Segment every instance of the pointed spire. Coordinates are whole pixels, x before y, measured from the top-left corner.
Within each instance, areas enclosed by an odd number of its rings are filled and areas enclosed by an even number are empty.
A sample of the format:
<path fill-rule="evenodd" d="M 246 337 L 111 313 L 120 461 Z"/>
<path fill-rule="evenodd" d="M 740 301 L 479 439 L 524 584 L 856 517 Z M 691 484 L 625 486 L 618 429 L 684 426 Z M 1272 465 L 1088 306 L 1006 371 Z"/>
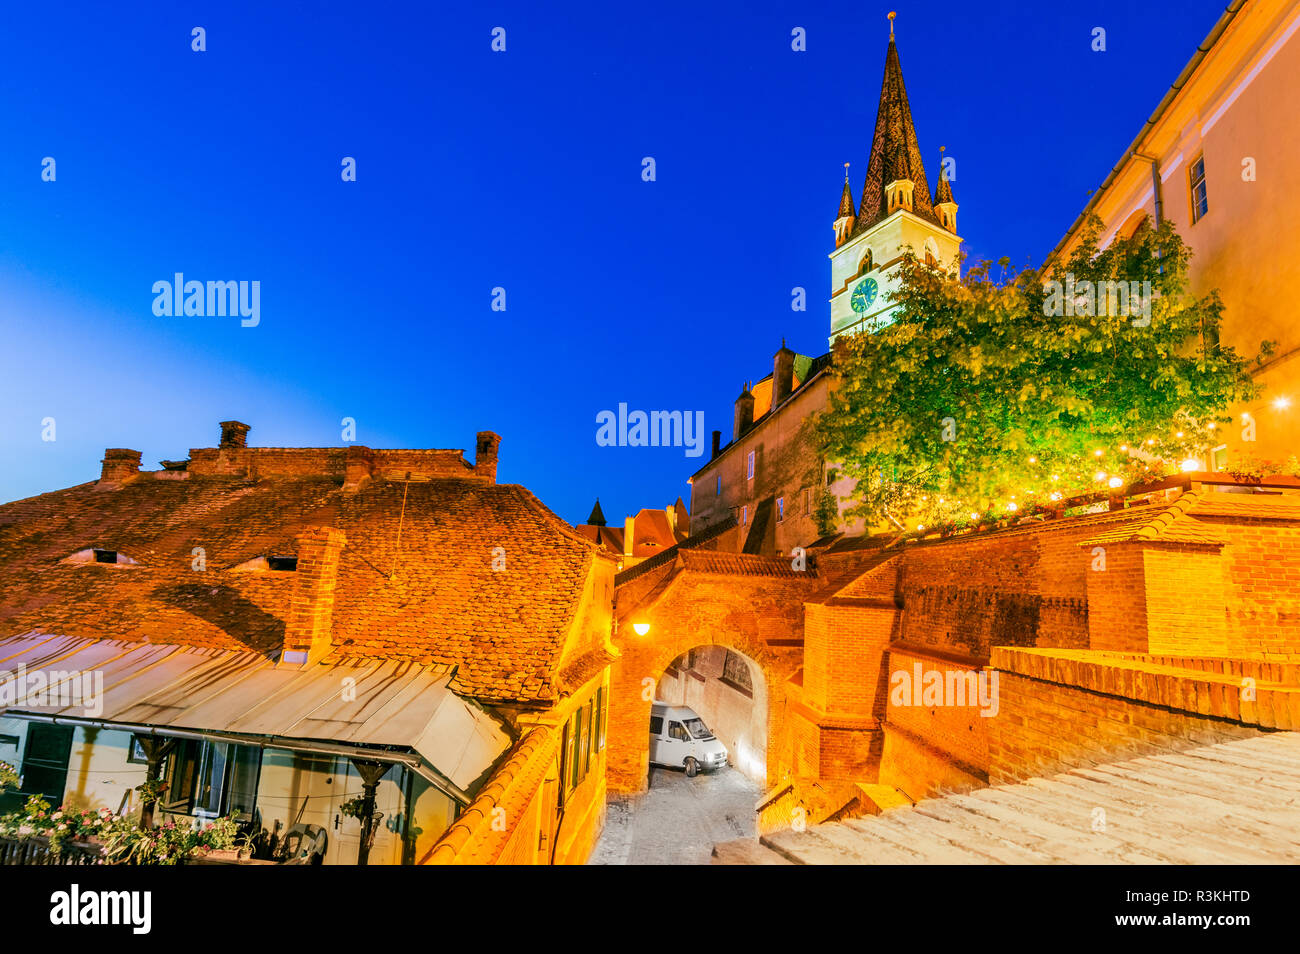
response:
<path fill-rule="evenodd" d="M 597 498 L 595 504 L 586 525 L 601 527 L 607 526 L 607 522 L 599 503 L 599 499 Z"/>
<path fill-rule="evenodd" d="M 914 183 L 914 196 L 911 211 L 921 217 L 939 223 L 931 205 L 931 195 L 907 97 L 899 56 L 893 33 L 893 15 L 890 16 L 891 35 L 887 48 L 885 67 L 868 165 L 853 235 L 872 227 L 888 215 L 889 208 L 884 189 L 889 182 L 905 179 Z"/>
<path fill-rule="evenodd" d="M 936 207 L 943 203 L 953 203 L 954 201 L 950 184 L 945 174 L 943 164 L 943 154 L 945 147 L 941 146 L 940 149 L 941 154 L 938 177 L 933 204 Z"/>
<path fill-rule="evenodd" d="M 851 218 L 855 216 L 855 208 L 848 175 L 849 163 L 845 163 L 845 179 L 842 191 L 839 208 L 836 219 Z"/>

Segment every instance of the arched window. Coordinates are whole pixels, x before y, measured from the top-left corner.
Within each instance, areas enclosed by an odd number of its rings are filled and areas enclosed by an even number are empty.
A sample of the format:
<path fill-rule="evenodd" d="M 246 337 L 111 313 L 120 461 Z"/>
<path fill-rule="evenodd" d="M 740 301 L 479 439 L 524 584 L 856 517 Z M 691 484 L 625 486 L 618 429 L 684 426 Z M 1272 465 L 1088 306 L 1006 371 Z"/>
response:
<path fill-rule="evenodd" d="M 924 246 L 924 260 L 925 264 L 936 267 L 938 266 L 938 251 L 937 246 L 932 239 L 927 239 Z"/>
<path fill-rule="evenodd" d="M 870 270 L 874 267 L 873 256 L 871 250 L 867 249 L 866 253 L 861 261 L 858 275 L 863 274 Z"/>

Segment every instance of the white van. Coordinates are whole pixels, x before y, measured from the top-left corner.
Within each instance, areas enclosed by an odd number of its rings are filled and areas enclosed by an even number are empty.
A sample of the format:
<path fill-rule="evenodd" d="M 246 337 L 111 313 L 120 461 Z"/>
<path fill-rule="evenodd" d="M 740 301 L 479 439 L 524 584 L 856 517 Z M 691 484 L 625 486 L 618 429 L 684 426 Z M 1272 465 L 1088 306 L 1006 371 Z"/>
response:
<path fill-rule="evenodd" d="M 650 764 L 675 768 L 684 767 L 687 777 L 694 777 L 700 769 L 710 770 L 723 767 L 727 761 L 727 749 L 711 732 L 697 714 L 691 708 L 656 702 L 652 706 L 650 725 Z"/>

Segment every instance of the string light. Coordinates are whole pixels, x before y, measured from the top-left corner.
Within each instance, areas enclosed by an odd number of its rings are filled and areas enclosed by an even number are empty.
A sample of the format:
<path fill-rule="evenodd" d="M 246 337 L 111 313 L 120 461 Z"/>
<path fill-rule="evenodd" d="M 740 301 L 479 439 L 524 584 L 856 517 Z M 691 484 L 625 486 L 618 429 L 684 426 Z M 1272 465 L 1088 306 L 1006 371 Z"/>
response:
<path fill-rule="evenodd" d="M 1108 482 L 1109 486 L 1113 488 L 1118 488 L 1122 486 L 1124 481 L 1119 477 L 1111 477 Z"/>

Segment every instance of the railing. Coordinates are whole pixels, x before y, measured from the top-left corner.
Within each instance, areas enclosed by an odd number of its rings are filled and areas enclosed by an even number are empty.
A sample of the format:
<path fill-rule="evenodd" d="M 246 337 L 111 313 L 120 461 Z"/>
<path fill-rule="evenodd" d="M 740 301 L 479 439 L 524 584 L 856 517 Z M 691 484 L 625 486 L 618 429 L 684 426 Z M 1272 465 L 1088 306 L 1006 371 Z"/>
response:
<path fill-rule="evenodd" d="M 46 836 L 29 836 L 20 838 L 0 838 L 0 866 L 19 865 L 95 865 L 103 862 L 102 850 L 99 845 L 87 842 L 71 842 L 63 845 L 60 852 L 52 848 Z"/>

